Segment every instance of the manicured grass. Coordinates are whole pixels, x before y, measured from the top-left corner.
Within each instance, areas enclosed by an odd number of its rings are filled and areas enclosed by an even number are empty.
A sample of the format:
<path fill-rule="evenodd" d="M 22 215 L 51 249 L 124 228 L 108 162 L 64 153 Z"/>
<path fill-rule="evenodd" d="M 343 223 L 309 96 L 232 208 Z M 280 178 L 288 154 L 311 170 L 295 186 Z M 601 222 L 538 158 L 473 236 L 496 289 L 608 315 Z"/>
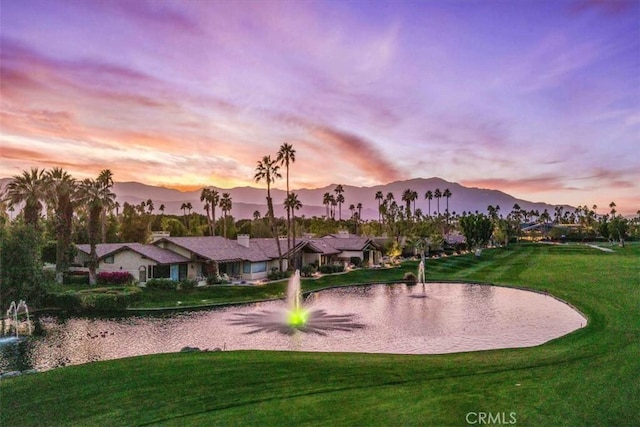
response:
<path fill-rule="evenodd" d="M 522 286 L 547 291 L 574 304 L 589 317 L 589 326 L 567 336 L 534 348 L 423 356 L 359 354 L 334 354 L 255 351 L 167 354 L 74 366 L 5 380 L 0 384 L 0 425 L 420 425 L 465 425 L 468 412 L 505 413 L 507 422 L 512 412 L 518 425 L 550 426 L 555 425 L 636 425 L 640 407 L 640 341 L 640 245 L 633 244 L 612 254 L 580 246 L 525 245 L 506 249 L 484 251 L 480 259 L 470 256 L 448 258 L 427 262 L 428 279 L 453 280 L 459 279 Z M 366 272 L 350 273 L 354 283 L 362 280 L 355 274 L 382 276 L 415 269 L 415 263 L 377 274 Z M 339 284 L 335 275 L 316 282 L 305 282 L 306 288 Z"/>

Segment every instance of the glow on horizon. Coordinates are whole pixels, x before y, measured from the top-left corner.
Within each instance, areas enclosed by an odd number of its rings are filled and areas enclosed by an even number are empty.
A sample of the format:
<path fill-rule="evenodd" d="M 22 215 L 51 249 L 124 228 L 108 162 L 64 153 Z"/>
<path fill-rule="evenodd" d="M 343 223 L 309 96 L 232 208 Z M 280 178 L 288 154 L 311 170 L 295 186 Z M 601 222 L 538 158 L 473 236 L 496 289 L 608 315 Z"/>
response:
<path fill-rule="evenodd" d="M 498 189 L 523 199 L 559 204 L 608 206 L 614 200 L 620 213 L 633 214 L 640 208 L 640 5 L 637 1 L 479 2 L 455 1 L 324 2 L 262 1 L 211 2 L 149 1 L 69 2 L 53 0 L 3 2 L 0 18 L 0 177 L 9 177 L 31 167 L 61 166 L 78 178 L 96 175 L 102 169 L 111 168 L 117 181 L 134 181 L 186 190 L 208 185 L 224 188 L 254 184 L 255 163 L 265 155 L 273 156 L 284 141 L 293 145 L 298 155 L 291 174 L 291 188 L 311 188 L 337 183 L 368 186 L 404 179 L 436 176 L 468 186 Z"/>

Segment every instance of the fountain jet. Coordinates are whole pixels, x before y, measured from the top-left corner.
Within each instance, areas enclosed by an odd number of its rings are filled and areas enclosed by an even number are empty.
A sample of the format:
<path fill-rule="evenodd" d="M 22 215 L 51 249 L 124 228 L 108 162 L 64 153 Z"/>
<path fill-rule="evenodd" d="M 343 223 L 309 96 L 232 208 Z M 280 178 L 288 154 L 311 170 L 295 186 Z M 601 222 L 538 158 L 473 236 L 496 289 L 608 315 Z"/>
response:
<path fill-rule="evenodd" d="M 364 327 L 364 325 L 353 322 L 354 314 L 336 315 L 327 314 L 325 310 L 316 310 L 305 308 L 302 299 L 300 274 L 297 270 L 289 280 L 287 290 L 287 308 L 283 311 L 275 312 L 266 310 L 255 313 L 237 313 L 235 318 L 231 322 L 236 325 L 245 325 L 253 327 L 249 334 L 261 332 L 279 332 L 283 334 L 291 335 L 298 331 L 325 335 L 326 331 L 333 330 L 349 331 L 355 329 Z"/>

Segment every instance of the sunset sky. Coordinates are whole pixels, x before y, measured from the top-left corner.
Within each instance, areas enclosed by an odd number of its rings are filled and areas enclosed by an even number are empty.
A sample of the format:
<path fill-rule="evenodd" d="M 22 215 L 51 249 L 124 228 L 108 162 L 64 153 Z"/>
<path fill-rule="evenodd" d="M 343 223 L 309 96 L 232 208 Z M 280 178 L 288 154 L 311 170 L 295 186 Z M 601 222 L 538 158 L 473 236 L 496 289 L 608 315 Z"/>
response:
<path fill-rule="evenodd" d="M 640 207 L 640 7 L 639 1 L 228 1 L 62 1 L 0 0 L 1 72 L 0 177 L 10 177 L 28 168 L 61 166 L 78 178 L 95 177 L 102 168 L 112 169 L 116 181 L 135 181 L 178 188 L 212 185 L 224 188 L 252 184 L 256 163 L 264 154 L 274 156 L 282 142 L 292 143 L 298 154 L 291 173 L 291 188 L 318 187 L 334 183 L 368 186 L 409 178 L 435 176 L 469 186 L 497 189 L 527 200 L 576 205 L 598 205 L 601 214 L 613 200 L 623 214 L 635 213 Z"/>

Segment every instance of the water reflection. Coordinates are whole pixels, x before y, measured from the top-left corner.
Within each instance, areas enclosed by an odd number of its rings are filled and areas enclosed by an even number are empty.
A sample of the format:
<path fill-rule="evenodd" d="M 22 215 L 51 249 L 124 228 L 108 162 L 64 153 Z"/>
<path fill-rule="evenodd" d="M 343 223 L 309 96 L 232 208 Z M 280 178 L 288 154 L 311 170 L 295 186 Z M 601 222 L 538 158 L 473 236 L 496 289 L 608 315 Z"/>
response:
<path fill-rule="evenodd" d="M 169 315 L 104 319 L 96 318 L 60 318 L 46 315 L 40 318 L 44 336 L 28 338 L 19 342 L 0 344 L 0 371 L 35 369 L 44 370 L 67 365 L 147 354 L 179 351 L 187 346 L 204 349 L 225 348 L 231 350 L 255 349 L 268 350 L 426 354 L 482 350 L 500 348 L 534 346 L 564 335 L 585 325 L 586 321 L 579 313 L 552 297 L 536 293 L 506 288 L 458 284 L 430 283 L 425 285 L 425 297 L 413 298 L 423 293 L 421 284 L 411 287 L 404 285 L 378 285 L 333 289 L 313 294 L 304 302 L 313 318 L 307 330 L 292 328 L 282 329 L 282 319 L 274 317 L 287 307 L 283 300 L 202 311 L 177 313 Z"/>

